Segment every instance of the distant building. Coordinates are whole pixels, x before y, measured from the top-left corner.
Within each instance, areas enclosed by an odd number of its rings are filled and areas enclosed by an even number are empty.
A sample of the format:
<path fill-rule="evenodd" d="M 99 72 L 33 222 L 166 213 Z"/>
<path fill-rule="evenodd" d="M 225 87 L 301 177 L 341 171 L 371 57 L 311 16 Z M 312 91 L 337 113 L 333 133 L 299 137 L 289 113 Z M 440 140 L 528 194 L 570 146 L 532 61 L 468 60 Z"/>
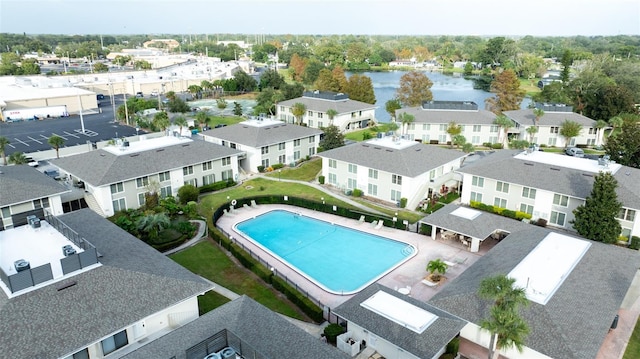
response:
<path fill-rule="evenodd" d="M 180 45 L 178 41 L 173 39 L 153 39 L 143 43 L 143 47 L 146 48 L 166 48 L 170 50 L 179 47 Z"/>

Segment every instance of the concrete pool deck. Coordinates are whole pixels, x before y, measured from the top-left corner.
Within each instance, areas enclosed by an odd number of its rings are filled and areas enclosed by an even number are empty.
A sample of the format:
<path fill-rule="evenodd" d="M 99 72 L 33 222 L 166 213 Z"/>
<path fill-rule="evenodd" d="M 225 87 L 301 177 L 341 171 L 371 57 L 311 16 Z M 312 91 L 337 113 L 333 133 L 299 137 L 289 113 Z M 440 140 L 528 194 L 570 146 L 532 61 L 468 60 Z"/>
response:
<path fill-rule="evenodd" d="M 479 253 L 472 253 L 459 242 L 445 240 L 438 238 L 434 240 L 427 236 L 411 232 L 384 227 L 377 229 L 372 224 L 329 214 L 292 206 L 280 205 L 260 205 L 256 207 L 244 207 L 222 216 L 216 224 L 236 240 L 255 253 L 280 276 L 288 278 L 290 282 L 295 283 L 300 289 L 329 307 L 333 308 L 344 302 L 353 296 L 328 293 L 244 237 L 233 229 L 235 224 L 275 209 L 282 209 L 286 210 L 358 230 L 411 244 L 418 249 L 418 253 L 404 263 L 381 278 L 377 282 L 393 289 L 405 291 L 414 298 L 423 301 L 430 299 L 448 281 L 452 280 L 474 263 L 494 245 L 493 240 L 487 240 L 481 244 Z M 441 259 L 456 264 L 449 267 L 445 275 L 446 280 L 438 286 L 432 287 L 421 282 L 428 273 L 425 268 L 428 262 L 434 259 Z"/>

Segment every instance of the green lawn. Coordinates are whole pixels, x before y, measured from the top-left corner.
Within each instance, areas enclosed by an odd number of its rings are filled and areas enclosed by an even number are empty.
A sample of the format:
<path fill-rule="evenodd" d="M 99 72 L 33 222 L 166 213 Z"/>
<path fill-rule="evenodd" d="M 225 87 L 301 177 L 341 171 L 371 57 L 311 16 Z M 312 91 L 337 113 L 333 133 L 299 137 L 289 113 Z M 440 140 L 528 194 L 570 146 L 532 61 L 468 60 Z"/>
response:
<path fill-rule="evenodd" d="M 219 124 L 223 124 L 229 126 L 246 120 L 245 118 L 237 116 L 210 116 L 208 122 L 207 120 L 207 125 L 211 127 L 214 127 Z"/>
<path fill-rule="evenodd" d="M 636 325 L 634 330 L 629 340 L 623 359 L 634 359 L 638 358 L 638 353 L 640 353 L 640 319 Z"/>
<path fill-rule="evenodd" d="M 299 312 L 286 302 L 281 299 L 279 293 L 274 290 L 241 266 L 234 263 L 220 248 L 209 242 L 203 242 L 170 256 L 176 262 L 195 273 L 216 283 L 238 294 L 245 294 L 274 311 L 301 320 L 306 319 Z M 225 298 L 215 294 L 211 294 L 200 301 L 202 312 L 206 312 L 226 302 Z"/>
<path fill-rule="evenodd" d="M 345 134 L 345 139 L 359 142 L 364 140 L 363 136 L 366 132 L 370 133 L 372 138 L 376 137 L 377 132 L 387 132 L 389 127 L 387 123 L 379 123 L 378 125 L 373 127 L 355 131 Z"/>
<path fill-rule="evenodd" d="M 266 174 L 267 176 L 277 178 L 305 181 L 309 182 L 313 180 L 317 177 L 320 172 L 322 168 L 322 158 L 315 158 L 302 163 L 299 167 L 293 168 L 285 167 L 279 173 L 278 170 Z"/>

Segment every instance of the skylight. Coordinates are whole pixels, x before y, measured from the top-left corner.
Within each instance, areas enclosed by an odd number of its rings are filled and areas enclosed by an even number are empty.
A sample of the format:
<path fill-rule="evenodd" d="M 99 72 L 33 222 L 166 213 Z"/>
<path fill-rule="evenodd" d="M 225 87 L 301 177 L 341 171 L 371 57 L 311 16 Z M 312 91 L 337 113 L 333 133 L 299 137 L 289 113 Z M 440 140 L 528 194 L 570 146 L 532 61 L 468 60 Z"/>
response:
<path fill-rule="evenodd" d="M 481 212 L 473 209 L 462 207 L 460 207 L 455 210 L 451 212 L 451 214 L 465 219 L 472 220 L 473 220 L 481 214 Z"/>
<path fill-rule="evenodd" d="M 401 299 L 383 291 L 379 291 L 360 304 L 363 307 L 398 324 L 419 334 L 423 333 L 438 317 L 430 312 L 411 304 Z"/>
<path fill-rule="evenodd" d="M 515 285 L 525 289 L 528 300 L 544 305 L 549 301 L 557 290 L 579 262 L 591 245 L 589 242 L 557 233 L 549 233 L 507 276 L 516 279 Z"/>

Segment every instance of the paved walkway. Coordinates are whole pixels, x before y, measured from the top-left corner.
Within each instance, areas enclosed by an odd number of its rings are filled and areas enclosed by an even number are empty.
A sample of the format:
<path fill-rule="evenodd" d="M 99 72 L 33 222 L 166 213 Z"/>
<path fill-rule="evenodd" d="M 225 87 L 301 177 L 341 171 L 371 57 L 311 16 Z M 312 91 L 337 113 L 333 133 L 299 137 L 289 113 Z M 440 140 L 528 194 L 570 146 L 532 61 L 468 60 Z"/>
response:
<path fill-rule="evenodd" d="M 206 221 L 200 220 L 190 220 L 189 222 L 198 224 L 198 230 L 194 237 L 188 241 L 177 247 L 164 252 L 162 254 L 169 255 L 178 252 L 184 249 L 194 245 L 207 236 L 207 228 Z"/>

